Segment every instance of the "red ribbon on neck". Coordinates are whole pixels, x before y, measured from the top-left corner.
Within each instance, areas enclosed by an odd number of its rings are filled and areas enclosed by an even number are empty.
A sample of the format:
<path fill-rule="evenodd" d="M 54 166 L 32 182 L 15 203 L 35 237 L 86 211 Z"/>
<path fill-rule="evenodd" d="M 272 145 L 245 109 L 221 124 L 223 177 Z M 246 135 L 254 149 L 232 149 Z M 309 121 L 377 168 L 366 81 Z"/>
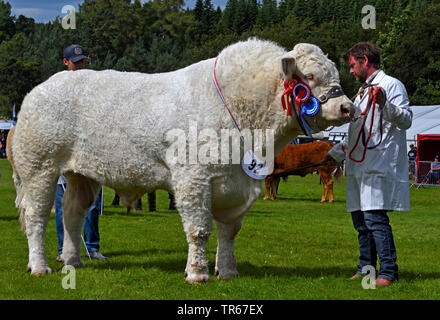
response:
<path fill-rule="evenodd" d="M 307 84 L 303 82 L 301 78 L 297 75 L 293 75 L 292 77 L 293 79 L 289 81 L 284 81 L 284 86 L 285 90 L 282 95 L 281 98 L 281 102 L 284 110 L 287 110 L 286 115 L 287 116 L 292 116 L 292 108 L 291 110 L 292 103 L 289 103 L 289 100 L 292 93 L 293 96 L 293 91 L 295 86 L 299 83 L 300 83 L 309 88 L 311 94 L 311 91 Z M 300 106 L 302 101 L 301 101 L 303 97 L 305 97 L 307 93 L 303 88 L 299 88 L 298 93 L 297 91 L 296 104 L 300 115 L 301 108 Z"/>
<path fill-rule="evenodd" d="M 293 82 L 284 81 L 284 86 L 285 90 L 282 95 L 281 98 L 281 102 L 284 110 L 287 110 L 286 115 L 288 116 L 292 116 L 291 103 L 289 103 L 290 95 L 292 94 L 294 85 Z"/>

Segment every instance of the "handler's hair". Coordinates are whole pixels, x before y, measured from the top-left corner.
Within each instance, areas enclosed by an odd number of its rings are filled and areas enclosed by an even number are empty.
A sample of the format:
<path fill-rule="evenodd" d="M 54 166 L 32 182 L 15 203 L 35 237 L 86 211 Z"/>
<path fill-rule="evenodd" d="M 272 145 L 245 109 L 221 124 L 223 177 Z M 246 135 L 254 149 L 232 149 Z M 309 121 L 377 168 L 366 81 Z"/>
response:
<path fill-rule="evenodd" d="M 371 64 L 377 68 L 380 68 L 380 61 L 381 49 L 374 44 L 369 42 L 360 42 L 356 44 L 342 56 L 344 62 L 348 63 L 350 55 L 352 56 L 360 62 L 364 60 L 364 56 L 366 56 Z"/>

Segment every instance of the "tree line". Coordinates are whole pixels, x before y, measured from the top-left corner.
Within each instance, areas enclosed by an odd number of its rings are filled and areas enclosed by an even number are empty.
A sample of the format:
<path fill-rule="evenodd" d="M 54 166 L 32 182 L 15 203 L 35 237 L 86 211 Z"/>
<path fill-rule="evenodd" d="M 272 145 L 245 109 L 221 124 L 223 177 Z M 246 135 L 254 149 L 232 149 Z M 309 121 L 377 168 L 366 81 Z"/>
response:
<path fill-rule="evenodd" d="M 349 75 L 347 67 L 340 59 L 342 53 L 359 41 L 372 41 L 382 48 L 382 68 L 389 74 L 398 78 L 406 85 L 412 105 L 423 104 L 440 104 L 440 0 L 280 0 L 228 0 L 224 9 L 214 6 L 211 0 L 197 0 L 194 8 L 184 8 L 185 0 L 155 0 L 144 2 L 137 0 L 84 0 L 76 14 L 76 29 L 62 29 L 61 16 L 48 23 L 35 23 L 34 19 L 21 15 L 16 17 L 11 14 L 11 4 L 0 0 L 0 118 L 11 118 L 13 105 L 19 108 L 24 97 L 32 88 L 65 68 L 62 62 L 64 48 L 73 43 L 81 44 L 90 56 L 87 68 L 98 70 L 111 69 L 151 73 L 172 71 L 198 61 L 216 56 L 225 46 L 252 36 L 273 41 L 290 51 L 297 42 L 309 42 L 320 46 L 337 65 L 343 87 L 348 96 L 354 95 L 360 85 Z M 376 13 L 376 24 L 374 29 L 364 29 L 361 21 L 367 17 L 361 10 L 366 4 L 374 6 Z"/>

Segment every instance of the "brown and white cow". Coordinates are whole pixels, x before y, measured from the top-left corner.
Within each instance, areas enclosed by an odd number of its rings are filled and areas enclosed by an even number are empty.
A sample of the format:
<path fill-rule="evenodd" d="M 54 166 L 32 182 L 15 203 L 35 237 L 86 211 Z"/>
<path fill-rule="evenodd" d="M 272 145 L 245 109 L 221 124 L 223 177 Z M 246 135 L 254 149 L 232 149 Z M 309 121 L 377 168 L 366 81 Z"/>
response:
<path fill-rule="evenodd" d="M 280 177 L 286 178 L 289 175 L 298 175 L 302 177 L 317 170 L 323 184 L 323 193 L 321 198 L 321 202 L 325 202 L 328 194 L 329 203 L 334 201 L 333 192 L 333 173 L 338 182 L 342 176 L 342 171 L 339 165 L 334 165 L 328 164 L 316 166 L 310 166 L 320 163 L 328 152 L 334 146 L 334 142 L 320 141 L 316 141 L 309 143 L 295 145 L 291 144 L 287 145 L 275 158 L 273 173 L 265 179 L 266 192 L 264 197 L 264 201 L 268 199 L 270 195 L 270 191 L 272 191 L 271 198 L 272 200 L 276 199 L 278 188 L 280 181 Z"/>

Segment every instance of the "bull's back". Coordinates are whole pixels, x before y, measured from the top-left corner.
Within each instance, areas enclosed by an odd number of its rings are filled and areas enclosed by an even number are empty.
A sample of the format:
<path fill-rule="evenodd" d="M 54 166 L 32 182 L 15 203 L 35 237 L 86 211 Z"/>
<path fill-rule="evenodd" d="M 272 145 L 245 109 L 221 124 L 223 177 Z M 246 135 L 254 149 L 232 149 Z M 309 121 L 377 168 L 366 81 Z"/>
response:
<path fill-rule="evenodd" d="M 26 96 L 20 114 L 18 127 L 21 150 L 27 150 L 27 162 L 39 154 L 50 154 L 56 157 L 61 171 L 74 171 L 104 183 L 111 185 L 117 181 L 123 185 L 133 183 L 132 177 L 142 177 L 153 170 L 166 177 L 165 168 L 158 167 L 157 163 L 163 163 L 166 146 L 163 141 L 166 131 L 180 127 L 187 129 L 188 114 L 194 113 L 203 117 L 205 103 L 194 98 L 201 95 L 191 84 L 201 80 L 200 76 L 206 68 L 202 62 L 171 73 L 153 74 L 119 72 L 111 70 L 99 71 L 85 70 L 60 72 L 35 88 Z"/>

